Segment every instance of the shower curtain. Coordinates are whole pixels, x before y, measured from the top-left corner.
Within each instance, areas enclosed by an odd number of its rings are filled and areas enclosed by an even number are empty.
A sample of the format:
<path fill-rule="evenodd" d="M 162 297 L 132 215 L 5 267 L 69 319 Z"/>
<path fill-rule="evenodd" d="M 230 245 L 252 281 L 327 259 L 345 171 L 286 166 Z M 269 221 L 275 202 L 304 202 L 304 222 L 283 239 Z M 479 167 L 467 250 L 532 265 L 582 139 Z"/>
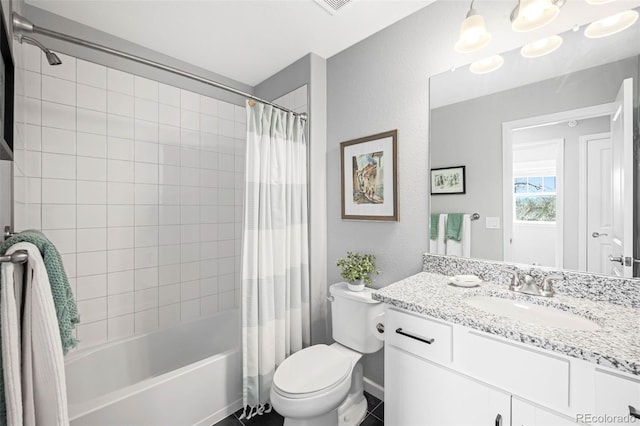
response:
<path fill-rule="evenodd" d="M 309 276 L 307 201 L 307 146 L 304 134 L 304 124 L 300 117 L 267 105 L 247 101 L 247 131 L 245 200 L 242 257 L 242 304 L 243 382 L 244 416 L 248 418 L 270 411 L 269 394 L 275 369 L 286 357 L 308 345 L 310 341 Z"/>

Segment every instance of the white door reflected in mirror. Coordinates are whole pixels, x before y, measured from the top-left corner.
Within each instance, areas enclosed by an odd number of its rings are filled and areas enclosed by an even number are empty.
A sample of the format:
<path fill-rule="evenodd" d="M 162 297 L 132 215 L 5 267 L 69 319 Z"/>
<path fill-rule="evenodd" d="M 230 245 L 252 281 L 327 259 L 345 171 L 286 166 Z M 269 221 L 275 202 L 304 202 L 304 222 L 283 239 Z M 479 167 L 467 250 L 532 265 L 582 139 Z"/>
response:
<path fill-rule="evenodd" d="M 564 254 L 575 257 L 568 259 L 568 263 L 588 272 L 621 276 L 633 276 L 633 267 L 625 265 L 625 254 L 632 256 L 632 239 L 624 237 L 632 235 L 633 204 L 624 200 L 633 200 L 633 126 L 629 116 L 633 114 L 632 99 L 632 79 L 626 79 L 621 86 L 615 102 L 503 123 L 504 180 L 503 209 L 505 216 L 505 260 L 520 263 L 565 268 Z"/>
<path fill-rule="evenodd" d="M 621 86 L 615 101 L 615 112 L 612 119 L 612 177 L 613 203 L 611 256 L 633 259 L 633 201 L 634 188 L 633 179 L 633 161 L 634 157 L 633 144 L 633 79 L 625 79 Z M 610 274 L 618 276 L 633 277 L 633 262 L 627 262 L 610 262 Z"/>

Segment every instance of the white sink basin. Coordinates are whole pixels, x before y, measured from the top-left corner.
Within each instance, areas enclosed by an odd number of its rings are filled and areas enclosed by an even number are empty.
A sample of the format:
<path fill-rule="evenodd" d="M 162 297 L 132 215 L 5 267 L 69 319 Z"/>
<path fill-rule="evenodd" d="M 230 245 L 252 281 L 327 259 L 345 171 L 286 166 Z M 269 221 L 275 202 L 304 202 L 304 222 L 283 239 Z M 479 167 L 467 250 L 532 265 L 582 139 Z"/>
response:
<path fill-rule="evenodd" d="M 598 324 L 588 319 L 578 315 L 552 307 L 542 306 L 527 302 L 497 297 L 480 295 L 470 297 L 464 300 L 466 303 L 478 309 L 497 315 L 512 319 L 544 326 L 573 330 L 580 330 L 593 331 L 601 329 Z"/>

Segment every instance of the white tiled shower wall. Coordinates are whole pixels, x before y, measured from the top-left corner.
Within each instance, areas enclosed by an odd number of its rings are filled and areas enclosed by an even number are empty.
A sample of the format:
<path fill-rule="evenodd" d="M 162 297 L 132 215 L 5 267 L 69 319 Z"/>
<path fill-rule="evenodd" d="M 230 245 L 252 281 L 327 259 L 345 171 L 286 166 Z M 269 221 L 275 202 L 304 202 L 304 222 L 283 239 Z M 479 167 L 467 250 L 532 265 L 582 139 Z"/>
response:
<path fill-rule="evenodd" d="M 10 199 L 13 203 L 13 223 L 16 229 L 27 229 L 31 223 L 29 219 L 28 196 L 29 192 L 28 181 L 26 174 L 26 136 L 25 117 L 26 113 L 25 80 L 25 61 L 24 52 L 18 42 L 15 39 L 13 43 L 14 75 L 14 93 L 15 97 L 14 110 L 14 133 L 13 138 L 14 160 L 11 165 L 13 177 L 12 182 L 13 186 Z M 1 224 L 4 225 L 9 225 L 8 221 Z"/>
<path fill-rule="evenodd" d="M 16 218 L 16 229 L 41 228 L 63 255 L 66 270 L 71 279 L 82 318 L 76 334 L 83 347 L 151 330 L 237 306 L 240 295 L 240 261 L 246 119 L 245 108 L 64 55 L 62 65 L 50 67 L 37 48 L 21 46 L 25 57 L 23 74 L 25 83 L 25 114 L 17 117 L 25 134 L 26 151 L 16 153 L 17 174 L 22 169 L 26 178 L 25 222 Z M 16 214 L 22 208 L 16 187 Z"/>

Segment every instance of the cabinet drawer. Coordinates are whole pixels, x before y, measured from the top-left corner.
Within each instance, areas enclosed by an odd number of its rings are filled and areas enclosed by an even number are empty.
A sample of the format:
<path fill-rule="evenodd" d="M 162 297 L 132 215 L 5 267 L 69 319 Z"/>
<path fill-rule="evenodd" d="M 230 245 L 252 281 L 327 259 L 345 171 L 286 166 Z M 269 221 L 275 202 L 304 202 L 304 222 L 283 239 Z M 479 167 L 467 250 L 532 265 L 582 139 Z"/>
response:
<path fill-rule="evenodd" d="M 569 360 L 525 345 L 509 342 L 498 337 L 472 330 L 462 330 L 460 335 L 456 334 L 456 343 L 455 362 L 464 373 L 490 384 L 509 391 L 513 394 L 558 411 L 567 412 L 570 402 L 570 364 Z"/>
<path fill-rule="evenodd" d="M 439 322 L 412 314 L 397 311 L 389 308 L 386 313 L 385 340 L 386 345 L 392 345 L 425 359 L 440 363 L 447 364 L 451 363 L 452 357 L 452 336 L 453 326 L 449 324 Z"/>
<path fill-rule="evenodd" d="M 595 414 L 601 416 L 602 420 L 599 423 L 608 425 L 619 424 L 624 417 L 629 418 L 629 406 L 633 406 L 638 411 L 640 411 L 640 378 L 630 378 L 617 373 L 608 371 L 601 368 L 596 368 L 595 375 Z M 627 421 L 631 422 L 636 419 L 631 418 Z"/>

